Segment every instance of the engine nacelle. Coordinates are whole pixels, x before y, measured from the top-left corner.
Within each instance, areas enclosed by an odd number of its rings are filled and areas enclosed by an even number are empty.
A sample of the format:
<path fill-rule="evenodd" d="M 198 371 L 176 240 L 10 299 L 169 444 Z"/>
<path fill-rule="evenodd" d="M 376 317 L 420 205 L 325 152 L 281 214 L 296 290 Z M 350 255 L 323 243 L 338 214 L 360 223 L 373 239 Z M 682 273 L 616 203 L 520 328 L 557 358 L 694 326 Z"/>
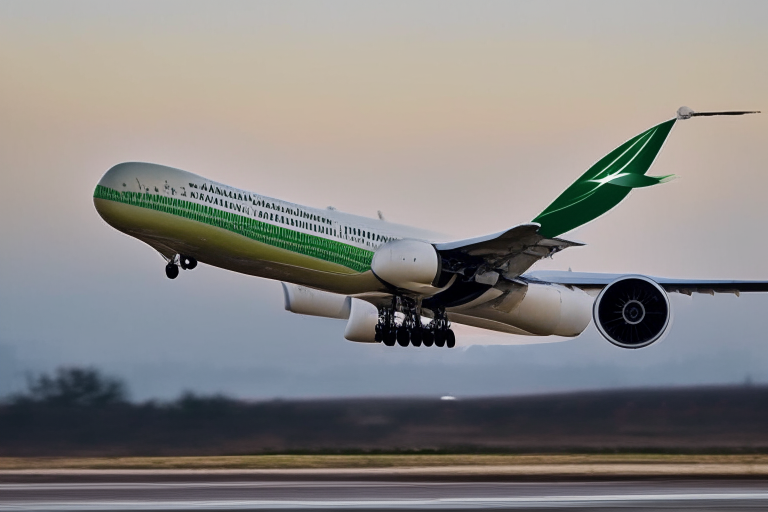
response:
<path fill-rule="evenodd" d="M 349 319 L 351 306 L 350 301 L 350 297 L 346 296 L 318 290 L 288 283 L 282 283 L 284 294 L 286 310 L 298 314 L 340 319 Z"/>
<path fill-rule="evenodd" d="M 378 322 L 378 309 L 373 305 L 365 301 L 356 298 L 322 291 L 289 283 L 282 283 L 284 294 L 286 310 L 298 314 L 348 320 L 344 335 L 347 340 L 358 342 L 375 342 L 375 327 Z"/>
<path fill-rule="evenodd" d="M 610 342 L 618 347 L 634 349 L 645 347 L 660 339 L 669 325 L 671 317 L 671 308 L 667 294 L 656 282 L 643 276 L 627 276 L 614 281 L 602 290 L 595 301 L 593 308 L 593 315 L 596 326 L 601 334 Z"/>
<path fill-rule="evenodd" d="M 430 244 L 424 241 L 403 239 L 390 241 L 382 245 L 375 253 L 372 260 L 371 269 L 376 276 L 383 281 L 398 288 L 424 294 L 434 294 L 440 288 L 436 286 L 440 274 L 441 268 L 440 258 L 436 249 Z"/>
<path fill-rule="evenodd" d="M 379 318 L 378 309 L 372 304 L 363 300 L 355 298 L 351 298 L 351 307 L 348 321 L 344 335 L 345 339 L 356 342 L 375 343 L 375 328 Z"/>
<path fill-rule="evenodd" d="M 571 337 L 578 336 L 590 323 L 593 298 L 585 292 L 577 288 L 569 288 L 561 285 L 530 283 L 524 288 L 524 295 L 521 299 L 511 295 L 495 308 L 501 311 L 505 311 L 503 322 L 534 335 L 545 336 L 551 335 Z"/>

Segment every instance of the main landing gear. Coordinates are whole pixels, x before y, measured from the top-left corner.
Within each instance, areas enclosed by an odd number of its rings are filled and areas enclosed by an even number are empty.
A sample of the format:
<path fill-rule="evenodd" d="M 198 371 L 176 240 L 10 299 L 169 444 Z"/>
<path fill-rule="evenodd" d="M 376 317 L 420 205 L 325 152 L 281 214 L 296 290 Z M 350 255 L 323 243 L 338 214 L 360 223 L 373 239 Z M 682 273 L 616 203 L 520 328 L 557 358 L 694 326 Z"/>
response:
<path fill-rule="evenodd" d="M 435 311 L 435 318 L 426 326 L 422 325 L 420 315 L 416 303 L 410 299 L 393 297 L 391 307 L 382 307 L 379 312 L 379 321 L 376 326 L 375 336 L 376 342 L 382 342 L 389 347 L 397 344 L 403 347 L 410 345 L 417 347 L 423 345 L 427 347 L 435 346 L 453 348 L 456 342 L 455 336 L 443 308 Z M 398 310 L 404 317 L 398 325 L 395 314 Z"/>
<path fill-rule="evenodd" d="M 175 255 L 174 257 L 168 260 L 165 268 L 166 276 L 170 279 L 175 279 L 179 274 L 179 267 L 184 270 L 193 270 L 197 265 L 197 261 L 193 257 L 184 255 Z"/>

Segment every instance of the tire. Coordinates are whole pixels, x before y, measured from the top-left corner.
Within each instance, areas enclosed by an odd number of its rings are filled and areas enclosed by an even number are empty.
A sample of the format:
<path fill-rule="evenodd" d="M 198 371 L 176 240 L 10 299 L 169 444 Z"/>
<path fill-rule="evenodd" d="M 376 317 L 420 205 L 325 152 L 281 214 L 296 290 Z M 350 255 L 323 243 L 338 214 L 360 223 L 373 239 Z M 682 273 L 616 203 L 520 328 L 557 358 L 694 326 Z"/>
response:
<path fill-rule="evenodd" d="M 427 347 L 431 347 L 434 343 L 434 332 L 428 329 L 423 329 L 422 332 L 422 341 L 423 345 Z"/>
<path fill-rule="evenodd" d="M 197 261 L 193 258 L 189 256 L 181 255 L 179 257 L 179 263 L 182 269 L 186 270 L 190 270 L 194 269 L 197 265 Z"/>
<path fill-rule="evenodd" d="M 380 343 L 381 342 L 382 342 L 384 338 L 383 333 L 381 326 L 377 324 L 375 328 L 375 341 Z"/>
<path fill-rule="evenodd" d="M 411 344 L 415 347 L 419 347 L 422 345 L 423 337 L 423 330 L 418 328 L 412 331 L 410 336 L 411 340 Z"/>
<path fill-rule="evenodd" d="M 446 333 L 446 346 L 449 348 L 454 348 L 456 343 L 456 340 L 454 332 L 450 329 L 448 329 Z"/>
<path fill-rule="evenodd" d="M 446 338 L 445 331 L 440 329 L 435 331 L 435 340 L 434 342 L 435 346 L 440 347 L 444 347 L 446 342 Z"/>
<path fill-rule="evenodd" d="M 166 267 L 165 269 L 166 275 L 169 279 L 175 279 L 179 274 L 179 267 L 173 263 L 169 263 Z"/>
<path fill-rule="evenodd" d="M 396 332 L 393 328 L 389 330 L 384 332 L 383 341 L 385 345 L 391 347 L 395 345 L 396 343 Z"/>
<path fill-rule="evenodd" d="M 410 338 L 410 334 L 407 328 L 402 326 L 397 329 L 397 341 L 400 346 L 405 347 L 409 346 Z"/>

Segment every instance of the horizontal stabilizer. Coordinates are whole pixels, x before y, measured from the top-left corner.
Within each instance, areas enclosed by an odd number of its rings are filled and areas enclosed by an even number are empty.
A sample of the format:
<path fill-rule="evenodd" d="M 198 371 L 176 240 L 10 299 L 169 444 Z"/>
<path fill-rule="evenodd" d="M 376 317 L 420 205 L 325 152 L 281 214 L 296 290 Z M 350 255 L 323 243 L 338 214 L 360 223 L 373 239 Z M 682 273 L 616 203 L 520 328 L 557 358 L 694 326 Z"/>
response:
<path fill-rule="evenodd" d="M 677 114 L 677 119 L 683 120 L 695 117 L 727 116 L 735 116 L 762 113 L 759 111 L 732 111 L 710 112 L 696 112 L 688 107 L 683 106 L 678 109 Z"/>

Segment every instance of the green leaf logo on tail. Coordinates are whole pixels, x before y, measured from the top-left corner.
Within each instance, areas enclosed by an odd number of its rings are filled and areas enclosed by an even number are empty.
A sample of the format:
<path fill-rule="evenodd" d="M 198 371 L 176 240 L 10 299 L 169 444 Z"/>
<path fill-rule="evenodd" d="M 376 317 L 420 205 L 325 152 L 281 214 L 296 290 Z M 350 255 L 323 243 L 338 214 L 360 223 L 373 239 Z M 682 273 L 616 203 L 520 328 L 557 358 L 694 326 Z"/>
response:
<path fill-rule="evenodd" d="M 641 188 L 669 181 L 675 177 L 671 175 L 657 177 L 644 175 L 649 169 L 677 119 L 672 119 L 656 126 L 631 139 L 614 150 L 594 165 L 586 172 L 539 215 L 532 221 L 541 224 L 539 233 L 546 237 L 555 237 L 593 220 L 610 210 L 625 198 L 633 188 Z"/>

